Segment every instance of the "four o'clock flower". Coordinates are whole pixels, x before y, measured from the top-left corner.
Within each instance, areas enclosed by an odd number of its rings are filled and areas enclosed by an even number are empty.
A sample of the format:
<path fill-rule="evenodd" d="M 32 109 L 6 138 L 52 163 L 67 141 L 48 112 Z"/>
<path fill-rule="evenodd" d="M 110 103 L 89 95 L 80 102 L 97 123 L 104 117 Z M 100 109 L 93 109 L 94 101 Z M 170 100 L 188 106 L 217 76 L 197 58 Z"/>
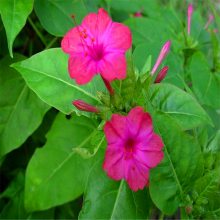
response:
<path fill-rule="evenodd" d="M 118 114 L 113 114 L 111 120 L 106 122 L 104 129 L 105 134 L 107 141 L 108 146 L 107 147 L 103 168 L 107 173 L 107 175 L 113 179 L 118 180 L 125 179 L 132 190 L 136 191 L 143 188 L 148 185 L 149 181 L 149 173 L 150 169 L 158 165 L 164 156 L 162 151 L 163 143 L 161 139 L 158 135 L 154 133 L 153 128 L 152 121 L 151 117 L 149 113 L 143 111 L 142 107 L 136 107 L 131 110 L 127 116 L 123 116 Z"/>
<path fill-rule="evenodd" d="M 151 76 L 152 75 L 155 73 L 162 61 L 166 56 L 170 49 L 171 43 L 171 41 L 167 41 L 163 46 L 158 57 L 154 66 L 151 72 Z"/>
<path fill-rule="evenodd" d="M 187 31 L 188 35 L 190 35 L 191 25 L 191 19 L 193 11 L 193 5 L 191 4 L 188 5 L 187 18 Z"/>
<path fill-rule="evenodd" d="M 102 77 L 108 81 L 111 81 L 115 79 L 124 79 L 126 75 L 126 65 L 125 52 L 131 47 L 132 39 L 131 33 L 128 27 L 121 23 L 113 22 L 105 10 L 101 8 L 99 9 L 97 14 L 93 13 L 88 14 L 83 20 L 81 25 L 77 26 L 72 29 L 66 34 L 62 40 L 61 45 L 63 51 L 69 54 L 69 60 L 68 67 L 71 78 L 75 79 L 77 84 L 85 84 L 89 82 L 96 74 L 100 73 Z"/>

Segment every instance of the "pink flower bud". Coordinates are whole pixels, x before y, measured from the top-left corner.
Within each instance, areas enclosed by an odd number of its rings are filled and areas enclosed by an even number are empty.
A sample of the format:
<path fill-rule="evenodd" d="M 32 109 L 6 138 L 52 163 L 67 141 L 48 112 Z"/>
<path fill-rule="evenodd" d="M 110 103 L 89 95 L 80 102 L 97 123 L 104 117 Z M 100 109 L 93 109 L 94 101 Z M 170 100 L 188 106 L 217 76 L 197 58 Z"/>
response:
<path fill-rule="evenodd" d="M 77 109 L 81 111 L 92 112 L 98 113 L 99 111 L 97 108 L 89 104 L 88 104 L 82 100 L 76 100 L 72 102 L 74 103 L 73 104 Z"/>
<path fill-rule="evenodd" d="M 210 14 L 207 22 L 204 27 L 204 29 L 207 29 L 208 27 L 214 19 L 214 16 L 211 14 Z"/>
<path fill-rule="evenodd" d="M 165 77 L 167 73 L 169 68 L 167 67 L 169 66 L 166 66 L 162 68 L 157 76 L 155 80 L 155 83 L 160 83 Z"/>
<path fill-rule="evenodd" d="M 171 43 L 171 41 L 167 41 L 162 48 L 155 64 L 151 72 L 151 76 L 152 75 L 155 73 L 162 61 L 166 56 L 170 49 Z"/>
<path fill-rule="evenodd" d="M 193 11 L 193 5 L 191 4 L 189 4 L 188 9 L 188 13 L 187 18 L 188 20 L 187 25 L 187 29 L 188 35 L 190 35 L 191 25 L 191 18 Z"/>
<path fill-rule="evenodd" d="M 134 13 L 134 17 L 143 17 L 142 13 L 140 12 L 142 11 L 139 11 Z"/>

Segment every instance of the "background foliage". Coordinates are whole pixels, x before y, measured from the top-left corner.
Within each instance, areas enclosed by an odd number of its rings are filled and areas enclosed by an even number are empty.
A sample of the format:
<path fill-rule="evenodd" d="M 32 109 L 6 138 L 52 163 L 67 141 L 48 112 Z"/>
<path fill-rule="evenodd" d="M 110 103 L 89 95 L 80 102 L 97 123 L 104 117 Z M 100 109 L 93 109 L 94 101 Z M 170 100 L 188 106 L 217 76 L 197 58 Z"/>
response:
<path fill-rule="evenodd" d="M 93 219 L 102 218 L 109 219 L 184 218 L 220 219 L 220 213 L 220 61 L 220 6 L 218 1 L 210 0 L 205 1 L 147 0 L 0 0 L 0 9 L 0 137 L 0 219 Z M 150 172 L 150 186 L 142 191 L 132 192 L 124 181 L 116 182 L 108 178 L 102 169 L 102 164 L 106 143 L 102 129 L 103 122 L 92 115 L 81 113 L 71 104 L 73 100 L 80 99 L 97 106 L 101 105 L 100 92 L 107 93 L 99 76 L 85 86 L 78 86 L 69 76 L 67 69 L 67 55 L 60 50 L 60 42 L 65 33 L 75 25 L 71 17 L 75 16 L 77 24 L 80 24 L 84 16 L 89 12 L 96 11 L 100 7 L 104 7 L 115 21 L 124 23 L 132 29 L 133 43 L 132 52 L 133 66 L 129 60 L 130 70 L 143 77 L 155 62 L 158 54 L 165 41 L 171 40 L 172 44 L 170 53 L 163 64 L 169 66 L 169 71 L 163 83 L 151 85 L 148 95 L 144 90 L 138 90 L 130 81 L 134 76 L 128 74 L 129 79 L 122 82 L 120 94 L 126 100 L 135 100 L 137 104 L 145 106 L 152 115 L 156 132 L 162 137 L 165 145 L 164 149 L 165 157 L 161 164 Z M 187 7 L 190 2 L 195 6 L 192 19 L 191 36 L 186 35 L 186 18 Z M 215 18 L 208 28 L 204 28 L 210 12 Z M 134 17 L 135 12 L 141 12 L 143 17 Z M 113 85 L 117 89 L 117 81 Z"/>

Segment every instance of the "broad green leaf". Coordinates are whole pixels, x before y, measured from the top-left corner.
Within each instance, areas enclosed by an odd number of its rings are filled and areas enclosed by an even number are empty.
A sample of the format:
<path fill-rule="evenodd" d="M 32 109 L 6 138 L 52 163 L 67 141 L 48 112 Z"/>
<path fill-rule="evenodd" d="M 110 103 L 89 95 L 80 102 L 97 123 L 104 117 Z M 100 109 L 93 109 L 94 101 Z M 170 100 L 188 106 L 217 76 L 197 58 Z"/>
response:
<path fill-rule="evenodd" d="M 59 113 L 51 129 L 47 135 L 47 141 L 43 148 L 40 148 L 36 150 L 28 165 L 26 173 L 25 196 L 25 206 L 28 211 L 40 210 L 44 210 L 54 206 L 56 206 L 75 199 L 83 193 L 88 174 L 91 164 L 93 161 L 89 159 L 84 159 L 72 149 L 80 146 L 90 144 L 90 139 L 93 133 L 97 128 L 97 122 L 84 116 L 79 117 L 74 115 L 70 120 L 66 119 L 65 115 Z"/>
<path fill-rule="evenodd" d="M 135 192 L 131 191 L 128 186 L 126 182 L 123 180 L 120 182 L 112 180 L 107 176 L 102 168 L 102 164 L 103 160 L 98 160 L 94 165 L 91 170 L 87 183 L 85 196 L 83 206 L 78 219 L 146 219 L 148 215 L 149 207 L 149 203 L 147 199 L 147 192 L 146 190 Z"/>
<path fill-rule="evenodd" d="M 14 61 L 18 61 L 24 59 L 24 57 L 16 54 L 13 60 L 7 57 L 0 61 L 0 85 L 1 83 L 0 92 L 0 157 L 17 148 L 35 131 L 42 121 L 44 115 L 50 107 L 40 100 L 27 86 L 25 82 L 18 72 L 8 66 Z"/>
<path fill-rule="evenodd" d="M 13 57 L 13 54 L 12 50 L 13 46 L 13 43 L 16 37 L 21 30 L 24 26 L 26 22 L 26 20 L 28 16 L 31 12 L 33 8 L 33 6 L 34 0 L 1 0 L 0 3 L 0 12 L 2 19 L 6 32 L 8 42 L 8 46 L 11 57 Z"/>
<path fill-rule="evenodd" d="M 133 14 L 136 12 L 140 12 L 144 15 L 151 16 L 149 17 L 154 17 L 160 15 L 159 6 L 156 1 L 148 0 L 135 0 L 129 1 L 129 5 L 127 0 L 120 0 L 114 1 L 114 0 L 109 2 L 112 9 L 117 11 L 117 18 L 123 12 L 127 12 L 129 16 L 132 12 Z"/>
<path fill-rule="evenodd" d="M 194 190 L 197 196 L 197 198 L 195 198 L 194 207 L 194 214 L 197 218 L 202 217 L 205 219 L 219 219 L 220 217 L 220 173 L 219 166 L 217 171 L 217 169 L 210 172 L 196 181 L 195 185 Z M 203 210 L 202 212 L 201 214 L 201 210 Z"/>
<path fill-rule="evenodd" d="M 213 153 L 220 152 L 220 131 L 219 129 L 216 133 L 216 134 L 212 140 L 207 147 L 207 148 L 206 150 Z"/>
<path fill-rule="evenodd" d="M 26 219 L 27 215 L 27 212 L 25 211 L 23 202 L 24 196 L 24 190 L 23 192 L 24 186 L 24 175 L 20 170 L 17 174 L 17 175 L 11 182 L 4 192 L 1 195 L 0 193 L 0 198 L 2 198 L 6 200 L 5 204 L 2 208 L 0 212 L 0 219 Z"/>
<path fill-rule="evenodd" d="M 164 43 L 172 37 L 172 33 L 171 31 L 165 22 L 163 23 L 153 19 L 147 18 L 131 18 L 127 20 L 126 19 L 125 24 L 130 27 L 131 31 L 132 31 L 133 43 L 136 46 L 141 43 L 150 43 L 155 41 L 156 42 L 161 44 Z"/>
<path fill-rule="evenodd" d="M 73 152 L 74 151 L 79 154 L 84 158 L 89 158 L 95 156 L 99 149 L 104 147 L 106 144 L 105 137 L 103 132 L 97 129 L 93 131 L 89 137 L 85 139 L 85 140 L 80 146 L 73 148 Z M 86 146 L 85 143 L 85 142 L 87 142 Z"/>
<path fill-rule="evenodd" d="M 194 54 L 191 61 L 190 66 L 190 70 L 192 82 L 193 90 L 199 99 L 202 104 L 207 104 L 205 105 L 211 106 L 215 108 L 220 108 L 220 100 L 219 96 L 220 86 L 220 74 L 211 72 L 211 70 L 207 61 L 204 55 L 203 54 L 198 52 L 198 53 Z"/>
<path fill-rule="evenodd" d="M 20 72 L 23 77 L 28 85 L 43 101 L 52 106 L 56 108 L 67 115 L 77 109 L 72 105 L 72 101 L 77 99 L 81 99 L 91 104 L 97 104 L 98 100 L 96 96 L 96 91 L 104 90 L 104 86 L 99 75 L 88 84 L 84 86 L 80 86 L 75 83 L 73 79 L 71 79 L 67 70 L 68 60 L 68 56 L 61 51 L 62 50 L 57 48 L 55 49 L 49 49 L 35 55 L 28 59 L 18 63 L 13 64 L 13 67 Z"/>
<path fill-rule="evenodd" d="M 66 1 L 60 0 L 35 0 L 34 7 L 34 9 L 43 27 L 51 34 L 57 36 L 62 36 L 69 30 L 75 26 L 74 22 L 71 16 L 75 16 L 76 22 L 78 24 L 80 24 L 83 17 L 87 14 L 87 10 L 85 5 L 84 4 L 83 0 L 64 0 Z"/>
<path fill-rule="evenodd" d="M 191 129 L 200 125 L 203 123 L 212 123 L 208 115 L 193 97 L 177 87 L 170 84 L 161 83 L 159 84 L 153 84 L 150 90 L 150 100 L 154 108 L 168 114 L 177 121 L 180 126 L 184 129 Z"/>
<path fill-rule="evenodd" d="M 197 142 L 190 136 L 181 131 L 179 127 L 172 118 L 166 115 L 161 113 L 157 113 L 154 118 L 155 128 L 158 133 L 161 137 L 164 143 L 164 158 L 162 162 L 155 168 L 151 170 L 150 175 L 150 191 L 151 197 L 154 202 L 159 209 L 163 212 L 168 215 L 174 214 L 178 207 L 184 204 L 185 197 L 190 188 L 195 180 L 201 176 L 203 172 L 203 164 L 201 151 L 199 146 Z"/>

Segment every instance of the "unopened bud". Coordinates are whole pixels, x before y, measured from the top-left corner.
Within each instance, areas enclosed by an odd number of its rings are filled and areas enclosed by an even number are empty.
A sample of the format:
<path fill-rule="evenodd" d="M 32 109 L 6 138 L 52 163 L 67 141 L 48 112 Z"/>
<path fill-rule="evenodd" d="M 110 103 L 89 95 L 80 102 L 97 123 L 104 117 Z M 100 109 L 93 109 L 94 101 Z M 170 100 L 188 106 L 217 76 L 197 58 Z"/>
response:
<path fill-rule="evenodd" d="M 214 16 L 211 14 L 210 14 L 207 22 L 204 27 L 204 29 L 207 29 L 208 27 L 214 19 Z"/>
<path fill-rule="evenodd" d="M 82 100 L 77 100 L 73 101 L 73 104 L 78 110 L 83 111 L 90 112 L 99 113 L 99 110 L 95 107 L 89 104 L 88 104 Z"/>
<path fill-rule="evenodd" d="M 158 57 L 156 62 L 151 72 L 151 76 L 152 75 L 155 73 L 162 61 L 166 56 L 170 49 L 171 43 L 171 41 L 167 41 L 163 46 Z"/>
<path fill-rule="evenodd" d="M 160 83 L 165 77 L 168 71 L 169 67 L 167 66 L 166 66 L 162 68 L 158 74 L 155 80 L 155 83 Z"/>
<path fill-rule="evenodd" d="M 142 11 L 139 11 L 134 13 L 134 17 L 143 17 L 142 13 L 140 12 Z"/>
<path fill-rule="evenodd" d="M 190 35 L 191 25 L 191 19 L 193 11 L 193 5 L 191 4 L 189 4 L 187 14 L 187 31 L 188 35 Z"/>

